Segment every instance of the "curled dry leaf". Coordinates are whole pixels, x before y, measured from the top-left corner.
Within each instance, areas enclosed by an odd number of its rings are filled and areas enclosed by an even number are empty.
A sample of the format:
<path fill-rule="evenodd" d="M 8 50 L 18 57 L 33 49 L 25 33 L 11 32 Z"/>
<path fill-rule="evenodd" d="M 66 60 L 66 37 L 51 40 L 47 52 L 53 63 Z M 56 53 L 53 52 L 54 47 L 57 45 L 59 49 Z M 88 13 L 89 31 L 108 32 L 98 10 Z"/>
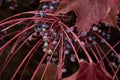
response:
<path fill-rule="evenodd" d="M 57 14 L 61 13 L 64 14 L 68 13 L 70 11 L 74 11 L 77 17 L 76 23 L 75 26 L 76 26 L 80 29 L 77 30 L 81 30 L 78 32 L 84 31 L 88 32 L 91 27 L 91 25 L 96 24 L 101 21 L 102 22 L 108 23 L 110 26 L 114 26 L 118 28 L 115 21 L 116 21 L 118 10 L 119 12 L 118 5 L 120 5 L 120 0 L 64 0 L 62 1 L 61 2 L 59 6 L 59 10 L 55 13 Z"/>
<path fill-rule="evenodd" d="M 75 73 L 69 77 L 67 78 L 62 79 L 65 80 L 113 80 L 111 76 L 107 73 L 100 63 L 97 64 L 93 63 L 88 63 L 85 61 L 81 61 L 80 64 L 80 69 Z"/>

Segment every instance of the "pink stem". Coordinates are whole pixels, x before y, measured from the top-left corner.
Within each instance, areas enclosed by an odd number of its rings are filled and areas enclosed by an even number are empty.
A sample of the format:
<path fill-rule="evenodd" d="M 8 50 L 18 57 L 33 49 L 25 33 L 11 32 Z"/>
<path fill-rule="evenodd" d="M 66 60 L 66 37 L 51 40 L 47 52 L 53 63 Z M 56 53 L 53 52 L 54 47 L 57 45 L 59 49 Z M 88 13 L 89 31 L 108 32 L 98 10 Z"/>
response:
<path fill-rule="evenodd" d="M 3 64 L 3 67 L 0 71 L 1 74 L 0 75 L 1 75 L 4 70 L 7 66 L 14 56 L 18 51 L 28 40 L 27 38 L 16 50 L 7 61 L 7 62 Z"/>
<path fill-rule="evenodd" d="M 41 80 L 43 80 L 45 74 L 47 70 L 49 64 L 54 54 L 54 53 L 59 45 L 60 43 L 60 39 L 59 41 L 55 47 L 53 52 L 48 61 L 45 68 L 41 78 Z"/>
<path fill-rule="evenodd" d="M 23 21 L 27 20 L 36 19 L 36 18 L 31 17 L 29 18 L 24 18 L 16 19 L 8 21 L 5 22 L 0 24 L 0 28 L 1 27 L 4 25 L 17 22 L 18 21 Z"/>
<path fill-rule="evenodd" d="M 36 12 L 34 11 L 28 11 L 30 12 L 25 12 L 17 14 L 16 14 L 5 19 L 1 21 L 0 22 L 1 23 L 2 23 L 9 20 L 10 19 L 20 16 L 24 14 L 34 14 Z"/>
<path fill-rule="evenodd" d="M 40 68 L 42 63 L 46 57 L 48 53 L 46 52 L 42 58 L 38 65 L 31 78 L 31 80 L 34 80 L 35 77 Z"/>
<path fill-rule="evenodd" d="M 9 57 L 11 56 L 11 53 L 12 55 L 17 45 L 19 44 L 21 36 L 18 37 L 18 38 L 12 46 L 9 51 L 5 60 L 5 62 L 7 62 Z"/>
<path fill-rule="evenodd" d="M 25 29 L 15 36 L 6 43 L 0 48 L 0 56 L 1 56 L 3 51 L 2 50 L 9 45 L 12 41 L 25 32 L 33 28 L 34 28 L 35 25 L 33 25 L 30 27 Z"/>
<path fill-rule="evenodd" d="M 102 57 L 101 56 L 100 50 L 98 49 L 96 45 L 94 46 L 100 58 L 100 61 L 98 61 L 102 63 L 103 67 L 104 69 L 105 67 L 105 66 L 103 62 L 104 61 L 101 61 Z M 97 44 L 98 44 L 98 43 L 97 42 Z"/>
<path fill-rule="evenodd" d="M 27 59 L 32 53 L 35 49 L 36 47 L 41 45 L 40 42 L 41 44 L 41 40 L 39 40 L 35 45 L 29 52 L 25 57 L 22 62 L 21 62 L 19 66 L 12 77 L 11 80 L 14 80 L 15 77 L 22 66 Z"/>
<path fill-rule="evenodd" d="M 70 37 L 68 35 L 65 31 L 61 25 L 61 27 L 62 29 L 68 39 L 68 41 L 71 45 L 74 52 L 79 63 L 80 61 L 80 60 L 78 56 L 77 52 L 72 42 L 71 41 Z"/>
<path fill-rule="evenodd" d="M 111 49 L 102 57 L 101 61 L 110 53 L 112 49 Z M 120 42 L 120 41 L 119 41 L 112 47 L 115 48 Z"/>
<path fill-rule="evenodd" d="M 58 23 L 64 26 L 64 27 L 68 29 L 78 42 L 82 48 L 88 58 L 88 59 L 92 64 L 93 62 L 89 54 L 85 48 L 82 44 L 81 42 L 75 34 L 76 33 L 72 33 L 74 32 L 70 30 L 72 29 L 67 28 L 69 27 L 67 26 L 61 22 Z"/>
<path fill-rule="evenodd" d="M 1 37 L 0 38 L 1 39 L 3 39 L 14 34 L 16 34 L 20 32 L 21 30 L 17 31 L 15 31 L 7 34 Z"/>
<path fill-rule="evenodd" d="M 115 74 L 115 72 L 108 58 L 106 56 L 105 58 L 107 61 L 110 67 L 114 74 Z M 103 51 L 99 45 L 97 45 L 97 46 L 103 55 L 105 55 L 104 51 Z M 117 77 L 116 75 L 116 79 L 119 79 Z"/>
<path fill-rule="evenodd" d="M 91 51 L 95 57 L 97 61 L 98 63 L 99 61 L 99 60 L 95 52 L 92 48 L 91 46 L 89 47 Z"/>
<path fill-rule="evenodd" d="M 59 64 L 58 71 L 58 80 L 61 80 L 62 78 L 62 69 L 63 59 L 62 55 L 63 57 L 63 31 L 62 34 L 62 38 L 60 47 L 60 51 L 58 52 L 60 52 L 59 57 L 59 63 L 58 66 Z"/>
<path fill-rule="evenodd" d="M 119 64 L 117 69 L 115 73 L 114 72 L 113 80 L 115 78 L 120 68 L 120 64 Z"/>
<path fill-rule="evenodd" d="M 15 23 L 11 25 L 6 27 L 7 28 L 2 29 L 1 32 L 7 31 L 9 29 L 15 26 L 16 25 L 17 25 L 23 22 L 25 20 L 21 21 Z"/>
<path fill-rule="evenodd" d="M 114 53 L 115 53 L 118 58 L 120 58 L 120 54 L 119 56 L 118 54 L 109 43 L 98 34 L 99 33 L 93 32 L 96 36 L 97 36 L 102 40 L 104 41 L 107 46 L 111 48 Z"/>
<path fill-rule="evenodd" d="M 39 43 L 39 44 L 32 53 L 29 58 L 21 74 L 20 80 L 22 80 L 24 73 L 31 59 L 36 51 L 38 50 L 40 44 L 41 46 L 42 43 L 43 41 L 42 40 L 40 41 L 41 43 Z"/>

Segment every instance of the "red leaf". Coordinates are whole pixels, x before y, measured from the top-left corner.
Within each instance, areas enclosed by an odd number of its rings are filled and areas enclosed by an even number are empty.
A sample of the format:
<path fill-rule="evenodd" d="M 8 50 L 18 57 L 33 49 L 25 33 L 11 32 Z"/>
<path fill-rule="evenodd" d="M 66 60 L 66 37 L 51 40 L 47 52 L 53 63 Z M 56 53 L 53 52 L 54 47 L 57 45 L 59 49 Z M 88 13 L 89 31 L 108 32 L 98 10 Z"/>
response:
<path fill-rule="evenodd" d="M 92 63 L 88 63 L 85 61 L 81 61 L 80 64 L 80 69 L 75 73 L 71 76 L 67 78 L 62 79 L 65 80 L 113 80 L 111 76 L 107 73 L 100 63 L 98 64 Z"/>
<path fill-rule="evenodd" d="M 68 12 L 73 10 L 75 13 L 77 17 L 76 23 L 75 26 L 76 26 L 80 29 L 77 30 L 81 30 L 78 32 L 83 31 L 89 31 L 89 30 L 91 27 L 91 25 L 96 24 L 100 21 L 105 22 L 112 26 L 113 26 L 117 23 L 115 22 L 118 11 L 118 6 L 116 5 L 119 1 L 120 3 L 120 0 L 63 0 L 62 2 L 61 0 L 60 8 L 57 12 L 57 14 L 61 13 L 65 14 L 68 13 Z"/>
<path fill-rule="evenodd" d="M 88 63 L 84 61 L 80 63 L 80 68 L 77 79 L 75 80 L 113 80 L 111 77 L 105 70 L 99 62 L 99 64 L 89 63 Z"/>

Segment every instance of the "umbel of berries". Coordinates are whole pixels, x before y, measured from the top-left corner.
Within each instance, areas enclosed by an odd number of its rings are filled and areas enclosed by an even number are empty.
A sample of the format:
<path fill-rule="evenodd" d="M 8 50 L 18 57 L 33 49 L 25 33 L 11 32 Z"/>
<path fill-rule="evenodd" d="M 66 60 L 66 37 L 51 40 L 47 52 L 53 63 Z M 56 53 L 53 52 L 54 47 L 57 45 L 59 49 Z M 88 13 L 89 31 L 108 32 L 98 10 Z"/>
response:
<path fill-rule="evenodd" d="M 8 79 L 15 80 L 19 79 L 32 80 L 119 80 L 120 78 L 119 74 L 120 68 L 120 53 L 119 48 L 120 42 L 120 38 L 118 34 L 120 34 L 120 30 L 119 26 L 120 24 L 119 11 L 119 7 L 120 1 L 118 0 L 62 0 L 40 0 L 40 6 L 39 10 L 23 12 L 9 17 L 5 19 L 0 21 L 0 64 L 1 62 L 0 69 L 0 79 L 3 80 L 10 80 Z"/>

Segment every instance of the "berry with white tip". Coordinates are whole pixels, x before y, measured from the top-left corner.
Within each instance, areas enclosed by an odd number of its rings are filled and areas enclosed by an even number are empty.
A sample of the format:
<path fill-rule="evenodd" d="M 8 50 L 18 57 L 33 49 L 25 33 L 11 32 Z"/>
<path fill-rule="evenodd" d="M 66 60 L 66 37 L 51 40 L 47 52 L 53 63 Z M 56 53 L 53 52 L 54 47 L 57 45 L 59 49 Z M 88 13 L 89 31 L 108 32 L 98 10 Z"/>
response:
<path fill-rule="evenodd" d="M 48 33 L 44 33 L 45 36 L 48 36 Z"/>
<path fill-rule="evenodd" d="M 39 12 L 39 13 L 41 17 L 45 17 L 46 15 L 46 13 L 42 11 Z"/>
<path fill-rule="evenodd" d="M 115 57 L 115 53 L 112 52 L 111 55 L 111 57 Z"/>
<path fill-rule="evenodd" d="M 116 66 L 115 62 L 111 62 L 111 65 L 115 68 L 117 68 L 117 64 Z"/>
<path fill-rule="evenodd" d="M 43 5 L 42 8 L 44 10 L 48 8 L 48 5 Z"/>
<path fill-rule="evenodd" d="M 57 43 L 57 41 L 55 40 L 51 43 L 54 45 L 58 44 Z"/>
<path fill-rule="evenodd" d="M 77 42 L 77 39 L 74 39 L 75 42 Z"/>
<path fill-rule="evenodd" d="M 100 29 L 99 28 L 98 33 L 101 33 L 103 31 Z"/>
<path fill-rule="evenodd" d="M 45 48 L 43 48 L 43 52 L 46 52 L 48 50 Z"/>
<path fill-rule="evenodd" d="M 64 34 L 60 33 L 60 37 L 64 36 L 62 35 Z"/>
<path fill-rule="evenodd" d="M 80 59 L 80 62 L 83 62 L 84 60 L 85 59 Z"/>
<path fill-rule="evenodd" d="M 35 31 L 37 32 L 41 32 L 41 28 L 36 28 Z"/>
<path fill-rule="evenodd" d="M 49 25 L 47 24 L 43 24 L 42 27 L 45 28 L 49 28 Z"/>
<path fill-rule="evenodd" d="M 105 27 L 108 27 L 108 22 L 105 22 Z"/>
<path fill-rule="evenodd" d="M 52 62 L 56 63 L 58 59 L 56 58 L 52 58 Z"/>
<path fill-rule="evenodd" d="M 46 28 L 42 28 L 42 31 L 45 32 L 46 30 Z"/>
<path fill-rule="evenodd" d="M 109 40 L 110 38 L 110 34 L 107 34 L 107 35 L 106 39 Z"/>
<path fill-rule="evenodd" d="M 104 43 L 104 40 L 99 41 L 102 43 Z"/>
<path fill-rule="evenodd" d="M 66 55 L 70 54 L 69 53 L 69 50 L 65 50 L 64 53 Z"/>
<path fill-rule="evenodd" d="M 47 47 L 48 45 L 48 43 L 46 42 L 44 42 L 44 46 Z"/>
<path fill-rule="evenodd" d="M 53 1 L 49 4 L 52 6 L 57 6 L 59 3 L 60 2 L 54 1 Z"/>
<path fill-rule="evenodd" d="M 54 6 L 49 6 L 49 9 L 54 10 Z"/>
<path fill-rule="evenodd" d="M 93 26 L 92 30 L 94 31 L 98 31 L 98 27 L 97 26 Z"/>
<path fill-rule="evenodd" d="M 51 55 L 53 51 L 50 49 L 48 50 L 48 54 L 50 54 Z"/>
<path fill-rule="evenodd" d="M 82 45 L 86 46 L 85 45 L 85 42 L 81 41 Z"/>
<path fill-rule="evenodd" d="M 81 36 L 86 36 L 87 34 L 86 30 L 85 32 L 84 30 L 81 34 Z"/>
<path fill-rule="evenodd" d="M 56 37 L 57 33 L 55 32 L 53 32 L 53 37 Z"/>
<path fill-rule="evenodd" d="M 62 66 L 59 64 L 58 63 L 57 68 L 60 68 Z"/>
<path fill-rule="evenodd" d="M 92 37 L 88 37 L 88 40 L 91 41 L 92 41 Z"/>
<path fill-rule="evenodd" d="M 69 29 L 66 30 L 67 33 L 70 33 L 70 30 L 72 31 L 74 30 L 74 27 L 70 27 Z M 69 29 L 71 29 L 69 30 Z"/>
<path fill-rule="evenodd" d="M 54 29 L 51 29 L 51 32 L 54 32 Z"/>
<path fill-rule="evenodd" d="M 106 34 L 105 32 L 102 32 L 102 33 L 103 38 Z"/>
<path fill-rule="evenodd" d="M 76 61 L 75 56 L 76 55 L 72 55 L 70 58 L 71 63 L 72 62 L 75 62 Z"/>
<path fill-rule="evenodd" d="M 71 31 L 75 30 L 74 29 L 74 27 L 70 27 Z"/>
<path fill-rule="evenodd" d="M 71 32 L 67 29 L 66 32 L 69 33 Z"/>
<path fill-rule="evenodd" d="M 118 58 L 118 62 L 120 65 L 120 58 Z"/>
<path fill-rule="evenodd" d="M 43 33 L 44 32 L 39 32 L 39 35 L 42 35 Z"/>
<path fill-rule="evenodd" d="M 45 41 L 49 40 L 49 37 L 47 36 L 43 36 L 43 40 Z"/>
<path fill-rule="evenodd" d="M 66 48 L 70 49 L 68 48 L 71 48 L 71 46 L 72 45 L 68 44 L 67 43 Z"/>
<path fill-rule="evenodd" d="M 98 43 L 95 41 L 93 41 L 92 44 L 95 45 Z"/>
<path fill-rule="evenodd" d="M 36 36 L 37 36 L 37 32 L 34 32 L 33 35 Z"/>
<path fill-rule="evenodd" d="M 62 70 L 62 73 L 66 73 L 67 71 L 66 67 L 65 69 L 64 67 Z"/>
<path fill-rule="evenodd" d="M 11 10 L 14 10 L 16 8 L 13 6 L 9 6 L 10 11 Z"/>
<path fill-rule="evenodd" d="M 28 38 L 29 41 L 32 41 L 33 39 L 32 35 L 31 37 L 30 35 Z"/>

